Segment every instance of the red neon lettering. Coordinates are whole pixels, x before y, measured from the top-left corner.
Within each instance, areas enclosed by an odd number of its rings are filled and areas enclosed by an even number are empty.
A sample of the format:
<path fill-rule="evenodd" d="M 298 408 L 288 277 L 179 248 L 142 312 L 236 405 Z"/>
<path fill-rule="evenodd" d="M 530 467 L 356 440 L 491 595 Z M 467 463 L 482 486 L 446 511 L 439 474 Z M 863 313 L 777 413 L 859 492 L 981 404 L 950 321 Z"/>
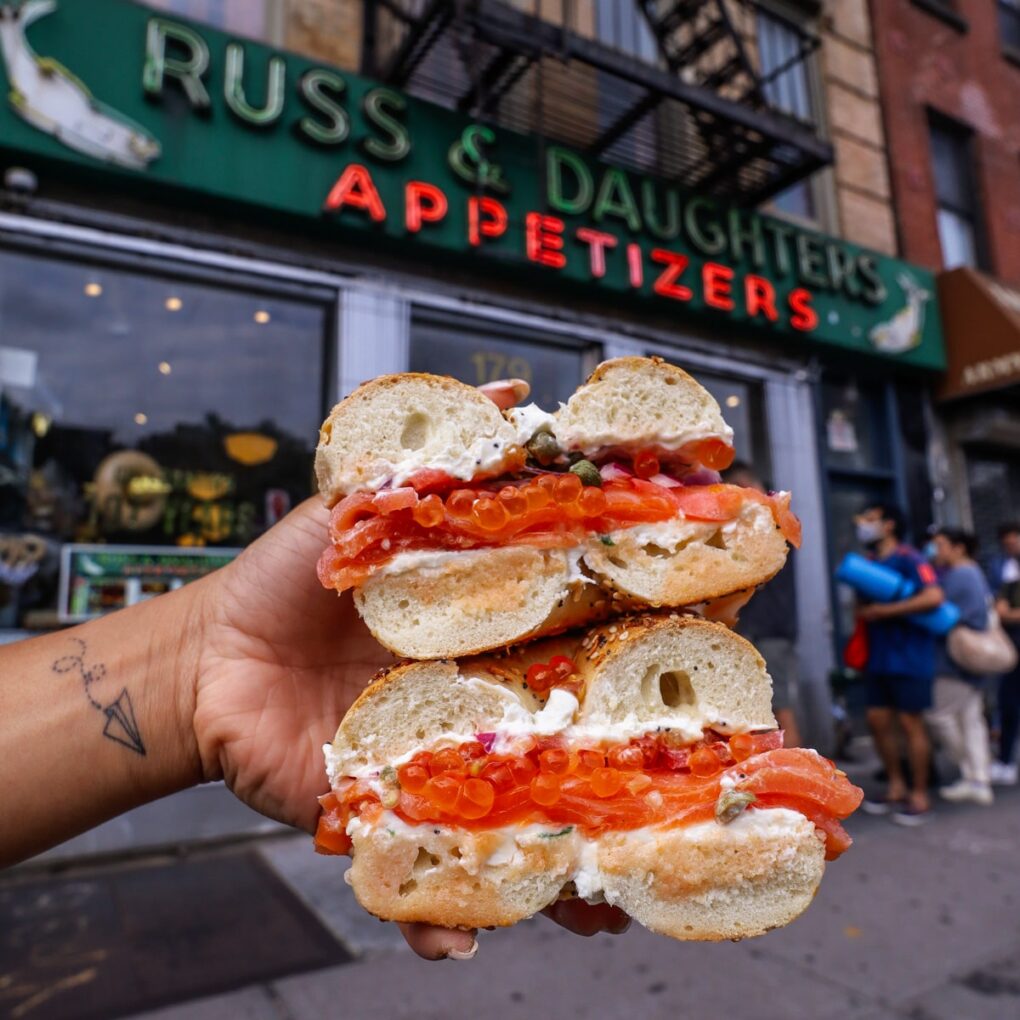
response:
<path fill-rule="evenodd" d="M 593 277 L 600 278 L 606 274 L 605 248 L 615 248 L 618 242 L 616 237 L 611 234 L 588 228 L 579 228 L 576 232 L 577 239 L 589 245 L 590 255 L 590 269 Z"/>
<path fill-rule="evenodd" d="M 642 254 L 640 246 L 634 243 L 627 244 L 626 252 L 628 267 L 629 280 L 630 284 L 633 288 L 638 289 L 643 285 L 643 265 Z"/>
<path fill-rule="evenodd" d="M 374 222 L 383 222 L 386 217 L 386 211 L 368 169 L 361 164 L 350 164 L 345 169 L 328 194 L 323 209 L 329 211 L 337 211 L 346 206 L 366 211 Z"/>
<path fill-rule="evenodd" d="M 818 314 L 812 306 L 813 296 L 811 292 L 803 288 L 792 290 L 788 296 L 788 303 L 794 314 L 791 316 L 790 325 L 797 330 L 808 332 L 813 330 L 817 327 L 819 320 Z"/>
<path fill-rule="evenodd" d="M 745 280 L 745 297 L 747 314 L 751 317 L 756 317 L 760 311 L 770 321 L 775 322 L 778 318 L 778 314 L 775 304 L 775 290 L 771 282 L 763 277 L 755 275 L 748 275 Z"/>
<path fill-rule="evenodd" d="M 420 231 L 424 222 L 439 222 L 444 218 L 448 210 L 448 202 L 446 196 L 438 187 L 424 182 L 410 181 L 405 185 L 405 224 L 408 231 L 414 233 Z"/>
<path fill-rule="evenodd" d="M 552 268 L 561 269 L 566 265 L 566 257 L 562 252 L 564 243 L 562 235 L 566 226 L 562 219 L 530 211 L 526 216 L 526 254 L 529 259 Z"/>
<path fill-rule="evenodd" d="M 688 257 L 663 249 L 652 249 L 650 256 L 653 262 L 665 265 L 666 269 L 662 272 L 653 284 L 653 289 L 656 294 L 681 301 L 688 301 L 694 296 L 690 289 L 675 282 L 685 270 L 689 261 Z"/>
<path fill-rule="evenodd" d="M 480 246 L 483 237 L 495 238 L 501 236 L 507 230 L 508 218 L 505 207 L 498 201 L 489 197 L 472 196 L 468 199 L 469 243 L 473 246 Z"/>
<path fill-rule="evenodd" d="M 732 292 L 731 282 L 734 276 L 734 271 L 728 267 L 717 263 L 708 262 L 703 265 L 702 275 L 703 279 L 704 301 L 707 306 L 727 311 L 732 310 L 735 306 L 731 296 Z"/>

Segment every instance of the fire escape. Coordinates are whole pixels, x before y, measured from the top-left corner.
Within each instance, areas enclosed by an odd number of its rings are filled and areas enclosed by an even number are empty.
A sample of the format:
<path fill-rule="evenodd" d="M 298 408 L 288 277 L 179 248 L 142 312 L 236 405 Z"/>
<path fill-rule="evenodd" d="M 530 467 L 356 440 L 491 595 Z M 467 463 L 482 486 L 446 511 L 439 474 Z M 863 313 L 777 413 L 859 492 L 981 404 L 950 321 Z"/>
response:
<path fill-rule="evenodd" d="M 595 4 L 611 4 L 610 17 L 632 4 L 643 18 L 654 52 L 638 57 L 594 36 L 590 3 L 559 0 L 556 20 L 551 20 L 549 0 L 541 5 L 545 18 L 520 9 L 540 5 L 491 0 L 365 0 L 363 70 L 368 75 L 483 122 L 542 137 L 641 173 L 650 173 L 692 191 L 720 196 L 744 205 L 756 205 L 832 162 L 832 152 L 802 108 L 795 113 L 783 98 L 791 70 L 811 55 L 818 40 L 797 23 L 783 22 L 796 46 L 763 75 L 755 43 L 757 0 L 594 0 Z M 580 24 L 586 10 L 589 24 Z"/>

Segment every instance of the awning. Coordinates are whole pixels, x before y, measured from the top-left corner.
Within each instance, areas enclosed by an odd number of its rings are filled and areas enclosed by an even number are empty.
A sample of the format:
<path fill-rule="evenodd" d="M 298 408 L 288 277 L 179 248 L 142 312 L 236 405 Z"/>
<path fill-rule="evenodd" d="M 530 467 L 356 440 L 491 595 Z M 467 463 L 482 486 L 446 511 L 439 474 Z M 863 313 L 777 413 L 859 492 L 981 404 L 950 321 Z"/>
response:
<path fill-rule="evenodd" d="M 938 394 L 941 401 L 997 390 L 1020 383 L 1020 291 L 1006 286 L 969 268 L 963 267 L 939 274 L 937 282 L 947 359 L 946 375 Z"/>

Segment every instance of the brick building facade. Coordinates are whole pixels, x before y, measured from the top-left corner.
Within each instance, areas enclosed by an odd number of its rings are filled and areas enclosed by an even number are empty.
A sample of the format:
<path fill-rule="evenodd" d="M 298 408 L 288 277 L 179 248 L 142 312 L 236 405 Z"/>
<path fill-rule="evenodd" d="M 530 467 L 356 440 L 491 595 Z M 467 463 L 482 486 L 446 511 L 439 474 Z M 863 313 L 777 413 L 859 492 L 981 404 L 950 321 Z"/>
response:
<path fill-rule="evenodd" d="M 870 0 L 900 254 L 940 273 L 939 296 L 947 343 L 948 373 L 935 387 L 931 458 L 937 519 L 974 529 L 988 555 L 995 549 L 997 525 L 1016 516 L 1020 498 L 1020 104 L 1020 8 L 1010 0 Z"/>
<path fill-rule="evenodd" d="M 936 220 L 936 193 L 929 129 L 930 115 L 942 115 L 972 134 L 973 168 L 982 241 L 979 266 L 1007 283 L 1020 284 L 1020 59 L 1004 45 L 994 5 L 985 0 L 956 0 L 952 3 L 908 0 L 870 0 L 892 182 L 902 256 L 934 268 L 944 267 Z"/>

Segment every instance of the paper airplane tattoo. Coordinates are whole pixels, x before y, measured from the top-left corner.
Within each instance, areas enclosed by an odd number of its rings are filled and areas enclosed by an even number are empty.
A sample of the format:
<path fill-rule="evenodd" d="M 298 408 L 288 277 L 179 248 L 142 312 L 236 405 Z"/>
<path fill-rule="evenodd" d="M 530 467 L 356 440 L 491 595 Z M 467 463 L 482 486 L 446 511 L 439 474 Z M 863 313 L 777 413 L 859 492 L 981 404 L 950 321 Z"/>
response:
<path fill-rule="evenodd" d="M 106 666 L 100 663 L 89 668 L 85 666 L 86 643 L 78 638 L 71 638 L 79 647 L 78 653 L 57 659 L 52 666 L 53 671 L 59 674 L 75 672 L 80 676 L 86 697 L 93 708 L 103 713 L 106 718 L 103 735 L 107 738 L 142 756 L 147 754 L 137 723 L 131 698 L 124 687 L 115 700 L 105 705 L 94 697 L 91 691 L 92 685 L 102 680 L 106 674 Z"/>

